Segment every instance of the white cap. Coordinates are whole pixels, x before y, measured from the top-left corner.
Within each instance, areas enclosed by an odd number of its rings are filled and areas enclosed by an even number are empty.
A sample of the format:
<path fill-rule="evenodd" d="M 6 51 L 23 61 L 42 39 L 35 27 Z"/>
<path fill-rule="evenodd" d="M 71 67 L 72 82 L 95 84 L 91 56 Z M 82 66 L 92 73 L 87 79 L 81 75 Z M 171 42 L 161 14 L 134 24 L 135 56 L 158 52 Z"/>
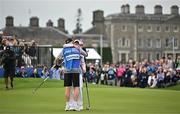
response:
<path fill-rule="evenodd" d="M 76 39 L 75 38 L 74 42 L 78 42 L 80 45 L 80 40 Z"/>
<path fill-rule="evenodd" d="M 79 44 L 82 45 L 83 45 L 83 41 L 80 40 Z"/>
<path fill-rule="evenodd" d="M 0 34 L 3 34 L 3 31 L 0 31 Z"/>

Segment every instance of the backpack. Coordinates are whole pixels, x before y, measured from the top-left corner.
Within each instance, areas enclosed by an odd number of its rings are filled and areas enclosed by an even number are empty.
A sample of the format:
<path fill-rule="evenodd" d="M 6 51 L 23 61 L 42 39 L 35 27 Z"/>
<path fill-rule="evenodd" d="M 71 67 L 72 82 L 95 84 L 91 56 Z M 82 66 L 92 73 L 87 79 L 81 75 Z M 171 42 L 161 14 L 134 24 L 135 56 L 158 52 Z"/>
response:
<path fill-rule="evenodd" d="M 114 75 L 115 72 L 114 71 L 111 67 L 108 71 L 108 75 Z"/>

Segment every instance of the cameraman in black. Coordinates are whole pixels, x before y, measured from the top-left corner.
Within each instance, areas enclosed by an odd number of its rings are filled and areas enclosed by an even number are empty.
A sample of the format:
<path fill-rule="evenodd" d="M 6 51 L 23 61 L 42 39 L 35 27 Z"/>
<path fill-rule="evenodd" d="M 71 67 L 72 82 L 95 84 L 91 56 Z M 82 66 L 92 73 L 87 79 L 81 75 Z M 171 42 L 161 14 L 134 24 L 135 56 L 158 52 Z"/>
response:
<path fill-rule="evenodd" d="M 10 84 L 12 89 L 13 87 L 13 78 L 15 74 L 15 67 L 16 63 L 15 61 L 16 59 L 14 51 L 11 50 L 9 46 L 6 46 L 5 50 L 3 52 L 2 59 L 2 63 L 4 70 L 4 75 L 5 81 L 6 89 L 9 89 L 8 83 L 9 85 L 9 79 L 7 78 L 10 78 Z"/>

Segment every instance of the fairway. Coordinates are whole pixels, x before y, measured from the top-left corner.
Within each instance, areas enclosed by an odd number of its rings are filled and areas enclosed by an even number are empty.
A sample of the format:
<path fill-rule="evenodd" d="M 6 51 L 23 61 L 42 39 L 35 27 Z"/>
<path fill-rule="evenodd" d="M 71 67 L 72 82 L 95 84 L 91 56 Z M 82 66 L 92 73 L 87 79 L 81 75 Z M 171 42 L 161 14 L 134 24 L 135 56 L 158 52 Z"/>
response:
<path fill-rule="evenodd" d="M 14 84 L 15 88 L 12 90 L 4 90 L 4 83 L 3 79 L 0 79 L 0 114 L 14 114 L 12 113 L 21 114 L 64 114 L 62 113 L 71 114 L 77 113 L 80 114 L 114 114 L 112 113 L 121 114 L 180 114 L 180 84 L 175 87 L 166 89 L 148 89 L 132 88 L 116 87 L 97 85 L 89 85 L 90 98 L 91 104 L 91 111 L 84 110 L 80 112 L 76 112 L 72 111 L 66 112 L 64 111 L 65 101 L 63 83 L 63 81 L 51 80 L 47 80 L 43 86 L 34 94 L 32 94 L 33 89 L 41 83 L 42 79 L 15 78 Z M 87 99 L 86 92 L 84 89 L 84 107 L 88 106 L 87 105 Z"/>

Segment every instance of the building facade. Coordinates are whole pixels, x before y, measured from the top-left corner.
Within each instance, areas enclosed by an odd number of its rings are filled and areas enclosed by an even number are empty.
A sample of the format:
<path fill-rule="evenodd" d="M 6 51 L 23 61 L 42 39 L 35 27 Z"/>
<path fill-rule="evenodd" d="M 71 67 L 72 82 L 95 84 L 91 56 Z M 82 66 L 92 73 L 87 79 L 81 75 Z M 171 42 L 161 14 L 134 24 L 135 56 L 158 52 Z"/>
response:
<path fill-rule="evenodd" d="M 158 5 L 157 4 L 154 8 L 154 14 L 146 14 L 144 9 L 146 9 L 141 5 L 137 5 L 135 11 L 135 13 L 130 13 L 130 7 L 127 3 L 127 5 L 123 5 L 121 8 L 121 13 L 113 14 L 108 15 L 104 18 L 105 34 L 104 34 L 109 42 L 112 51 L 113 59 L 112 57 L 113 63 L 121 62 L 119 63 L 124 63 L 128 61 L 130 59 L 132 59 L 140 61 L 143 59 L 148 59 L 149 61 L 158 59 L 164 56 L 166 57 L 170 55 L 171 55 L 175 58 L 176 56 L 180 55 L 180 22 L 179 7 L 177 6 L 173 6 L 170 8 L 171 12 L 170 14 L 163 14 L 162 6 Z"/>

